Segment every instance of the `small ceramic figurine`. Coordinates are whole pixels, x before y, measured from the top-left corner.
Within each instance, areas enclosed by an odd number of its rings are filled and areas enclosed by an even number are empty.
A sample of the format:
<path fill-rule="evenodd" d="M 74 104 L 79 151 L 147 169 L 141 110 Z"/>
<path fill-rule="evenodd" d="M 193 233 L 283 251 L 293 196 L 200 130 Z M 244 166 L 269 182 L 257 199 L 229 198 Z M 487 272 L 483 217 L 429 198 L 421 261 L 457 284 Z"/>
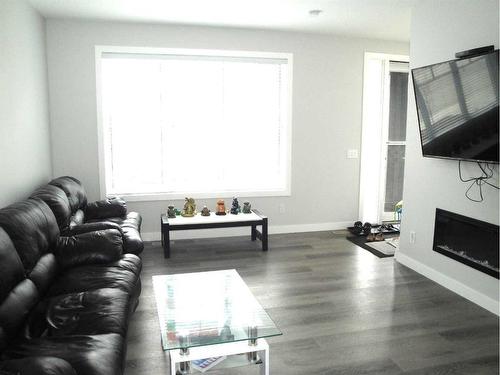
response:
<path fill-rule="evenodd" d="M 233 199 L 231 208 L 230 213 L 236 215 L 241 212 L 241 208 L 236 197 L 233 198 Z"/>
<path fill-rule="evenodd" d="M 176 218 L 176 211 L 174 206 L 173 205 L 169 205 L 168 207 L 167 216 L 169 218 Z"/>
<path fill-rule="evenodd" d="M 243 206 L 242 211 L 245 214 L 250 214 L 251 212 L 251 206 L 250 202 L 246 201 Z"/>
<path fill-rule="evenodd" d="M 186 197 L 185 200 L 184 208 L 181 214 L 184 217 L 193 217 L 196 213 L 196 204 L 194 198 L 190 198 Z"/>
<path fill-rule="evenodd" d="M 226 215 L 226 211 L 225 204 L 224 200 L 220 199 L 217 202 L 216 216 L 217 215 Z"/>
<path fill-rule="evenodd" d="M 210 211 L 206 205 L 204 206 L 203 207 L 203 208 L 201 212 L 201 216 L 210 216 Z"/>

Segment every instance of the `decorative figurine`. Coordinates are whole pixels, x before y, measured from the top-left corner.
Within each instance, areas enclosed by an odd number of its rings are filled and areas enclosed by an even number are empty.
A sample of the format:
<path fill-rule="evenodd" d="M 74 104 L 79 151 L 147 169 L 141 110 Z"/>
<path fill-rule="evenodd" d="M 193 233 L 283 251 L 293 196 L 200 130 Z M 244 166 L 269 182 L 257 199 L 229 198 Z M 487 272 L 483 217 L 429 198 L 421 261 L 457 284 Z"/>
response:
<path fill-rule="evenodd" d="M 184 217 L 191 217 L 195 216 L 196 212 L 196 204 L 194 198 L 190 198 L 186 197 L 185 200 L 184 208 L 181 214 Z"/>
<path fill-rule="evenodd" d="M 217 202 L 216 216 L 217 215 L 226 215 L 226 211 L 225 204 L 224 200 L 220 199 Z"/>
<path fill-rule="evenodd" d="M 203 208 L 201 212 L 201 216 L 210 216 L 210 211 L 206 205 L 204 206 L 203 207 Z"/>
<path fill-rule="evenodd" d="M 169 218 L 176 218 L 176 211 L 174 206 L 173 205 L 169 205 L 168 207 L 167 216 Z"/>
<path fill-rule="evenodd" d="M 244 205 L 242 211 L 245 214 L 250 214 L 251 212 L 251 206 L 250 202 L 246 201 L 245 200 Z"/>
<path fill-rule="evenodd" d="M 236 197 L 234 197 L 232 202 L 232 206 L 230 212 L 231 214 L 235 214 L 236 215 L 241 212 L 241 208 Z"/>

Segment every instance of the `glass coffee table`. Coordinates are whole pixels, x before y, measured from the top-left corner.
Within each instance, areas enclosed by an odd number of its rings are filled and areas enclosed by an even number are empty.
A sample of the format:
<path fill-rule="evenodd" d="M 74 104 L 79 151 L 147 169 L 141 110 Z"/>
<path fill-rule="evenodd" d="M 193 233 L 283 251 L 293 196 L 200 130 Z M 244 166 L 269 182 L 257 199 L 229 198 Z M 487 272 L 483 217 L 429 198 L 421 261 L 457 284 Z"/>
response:
<path fill-rule="evenodd" d="M 200 364 L 199 360 L 210 358 L 219 361 L 217 368 L 247 365 L 259 365 L 261 374 L 269 375 L 269 347 L 265 338 L 280 335 L 281 331 L 276 326 L 270 317 L 256 299 L 235 269 L 219 271 L 153 276 L 153 284 L 160 326 L 162 349 L 169 352 L 171 375 L 192 373 L 199 369 Z"/>

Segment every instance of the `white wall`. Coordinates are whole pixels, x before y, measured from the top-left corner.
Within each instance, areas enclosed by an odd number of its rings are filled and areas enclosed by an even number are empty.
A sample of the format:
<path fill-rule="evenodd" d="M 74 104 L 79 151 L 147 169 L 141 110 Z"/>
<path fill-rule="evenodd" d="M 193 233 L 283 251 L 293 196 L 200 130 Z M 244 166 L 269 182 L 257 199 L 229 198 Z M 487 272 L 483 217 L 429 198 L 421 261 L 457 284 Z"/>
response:
<path fill-rule="evenodd" d="M 488 187 L 484 188 L 485 198 L 483 203 L 475 203 L 467 200 L 464 195 L 467 185 L 460 182 L 458 176 L 458 162 L 454 161 L 423 158 L 421 152 L 414 95 L 410 86 L 408 112 L 403 221 L 400 248 L 396 259 L 494 312 L 498 313 L 499 283 L 496 279 L 433 251 L 432 247 L 435 211 L 436 207 L 496 224 L 499 222 L 499 202 L 498 191 Z M 492 44 L 499 47 L 499 4 L 497 0 L 482 0 L 474 1 L 464 0 L 444 1 L 422 0 L 417 2 L 412 14 L 410 49 L 410 67 L 412 68 L 453 59 L 455 52 Z M 410 231 L 416 231 L 416 242 L 412 245 L 409 240 Z M 474 167 L 467 167 L 467 171 L 474 172 Z"/>
<path fill-rule="evenodd" d="M 361 126 L 363 57 L 365 51 L 408 53 L 408 44 L 404 43 L 293 33 L 236 29 L 173 26 L 102 22 L 91 22 L 49 19 L 47 23 L 47 36 L 54 175 L 71 174 L 83 180 L 91 199 L 99 198 L 94 52 L 94 45 L 148 46 L 157 47 L 223 49 L 261 51 L 290 52 L 294 54 L 292 196 L 280 198 L 251 198 L 252 206 L 260 209 L 269 216 L 271 226 L 279 225 L 281 230 L 296 230 L 298 224 L 322 224 L 318 226 L 300 227 L 304 229 L 327 228 L 357 219 L 358 213 L 359 160 L 346 158 L 347 148 L 360 148 Z M 168 201 L 130 202 L 128 207 L 141 212 L 144 219 L 143 233 L 159 232 L 159 217 L 166 209 Z M 215 200 L 199 200 L 199 204 L 208 203 L 209 207 L 215 207 Z M 279 203 L 286 204 L 286 214 L 279 214 Z M 175 205 L 182 206 L 178 200 Z"/>
<path fill-rule="evenodd" d="M 47 70 L 45 47 L 45 23 L 42 17 L 23 0 L 2 0 L 0 4 L 0 177 L 0 208 L 18 200 L 26 198 L 35 188 L 47 182 L 51 177 L 51 162 L 48 105 Z"/>

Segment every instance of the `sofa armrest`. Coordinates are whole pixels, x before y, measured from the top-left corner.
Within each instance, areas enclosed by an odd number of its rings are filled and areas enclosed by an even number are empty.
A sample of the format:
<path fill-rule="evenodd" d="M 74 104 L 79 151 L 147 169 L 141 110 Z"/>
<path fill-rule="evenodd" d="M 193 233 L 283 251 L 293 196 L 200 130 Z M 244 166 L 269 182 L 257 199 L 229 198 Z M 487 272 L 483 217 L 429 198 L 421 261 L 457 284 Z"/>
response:
<path fill-rule="evenodd" d="M 123 242 L 121 233 L 115 229 L 106 229 L 82 234 L 69 237 L 60 237 L 58 241 L 57 246 L 54 253 L 58 262 L 63 268 L 67 268 L 84 264 L 100 264 L 112 262 L 120 259 L 123 252 Z"/>
<path fill-rule="evenodd" d="M 114 217 L 125 217 L 127 213 L 127 209 L 126 202 L 122 199 L 118 197 L 113 197 L 103 200 L 97 201 L 87 204 L 85 211 L 85 220 L 104 219 Z"/>
<path fill-rule="evenodd" d="M 60 358 L 43 356 L 29 357 L 0 361 L 0 375 L 8 374 L 17 375 L 77 375 L 76 371 L 73 368 L 68 362 Z"/>
<path fill-rule="evenodd" d="M 100 222 L 83 223 L 85 224 L 74 225 L 64 231 L 63 236 L 72 236 L 96 231 L 110 229 L 114 229 L 120 231 L 123 235 L 122 229 L 119 224 L 109 221 L 98 221 Z"/>

